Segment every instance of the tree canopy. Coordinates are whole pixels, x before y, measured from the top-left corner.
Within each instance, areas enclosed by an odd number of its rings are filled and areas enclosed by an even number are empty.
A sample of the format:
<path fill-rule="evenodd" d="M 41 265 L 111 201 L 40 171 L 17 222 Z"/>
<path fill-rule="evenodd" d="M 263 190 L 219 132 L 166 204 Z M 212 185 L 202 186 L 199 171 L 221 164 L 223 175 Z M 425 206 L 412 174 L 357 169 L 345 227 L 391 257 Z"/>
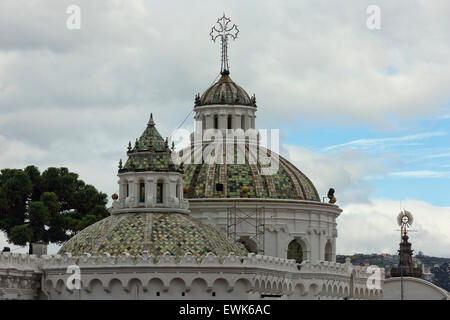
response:
<path fill-rule="evenodd" d="M 5 232 L 10 242 L 17 245 L 26 245 L 27 243 L 44 242 L 62 243 L 78 232 L 91 224 L 108 216 L 106 207 L 107 201 L 107 195 L 98 191 L 95 187 L 80 180 L 78 174 L 71 172 L 66 168 L 60 168 L 50 167 L 41 174 L 37 167 L 29 166 L 24 169 L 1 169 L 0 174 L 0 230 Z"/>

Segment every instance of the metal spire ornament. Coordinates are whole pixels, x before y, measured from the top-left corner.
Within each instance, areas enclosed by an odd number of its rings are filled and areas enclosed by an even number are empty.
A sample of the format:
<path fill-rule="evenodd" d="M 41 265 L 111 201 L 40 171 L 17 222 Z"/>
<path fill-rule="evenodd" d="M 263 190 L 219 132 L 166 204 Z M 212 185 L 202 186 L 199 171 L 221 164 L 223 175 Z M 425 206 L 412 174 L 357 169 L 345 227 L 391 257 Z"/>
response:
<path fill-rule="evenodd" d="M 227 18 L 224 13 L 223 17 L 218 19 L 216 23 L 212 28 L 212 29 L 209 35 L 214 43 L 218 37 L 221 41 L 221 51 L 222 55 L 221 68 L 221 74 L 225 75 L 229 74 L 229 69 L 227 51 L 228 41 L 228 37 L 230 37 L 234 40 L 236 39 L 239 32 L 238 27 L 234 24 L 231 25 L 231 19 Z"/>
<path fill-rule="evenodd" d="M 412 215 L 409 211 L 403 210 L 398 214 L 397 218 L 397 222 L 401 229 L 401 234 L 402 234 L 407 232 L 407 228 L 410 228 L 414 220 Z"/>

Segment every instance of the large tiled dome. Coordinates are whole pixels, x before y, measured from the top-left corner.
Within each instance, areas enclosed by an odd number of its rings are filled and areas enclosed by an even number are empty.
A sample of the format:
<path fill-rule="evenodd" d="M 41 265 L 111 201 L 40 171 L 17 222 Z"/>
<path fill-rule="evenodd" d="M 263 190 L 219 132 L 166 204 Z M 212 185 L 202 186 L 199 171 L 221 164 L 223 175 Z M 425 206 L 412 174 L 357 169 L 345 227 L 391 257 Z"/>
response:
<path fill-rule="evenodd" d="M 243 246 L 228 239 L 213 227 L 200 222 L 186 214 L 176 213 L 127 213 L 112 215 L 84 229 L 65 243 L 58 253 L 63 254 L 68 252 L 75 256 L 79 256 L 85 253 L 97 256 L 107 252 L 111 255 L 119 255 L 126 252 L 132 255 L 139 255 L 146 251 L 151 255 L 158 256 L 168 252 L 174 255 L 183 255 L 188 252 L 198 256 L 204 255 L 210 252 L 219 255 L 227 255 L 232 252 L 238 255 L 246 255 L 246 251 Z"/>
<path fill-rule="evenodd" d="M 269 175 L 261 175 L 261 164 L 258 160 L 256 164 L 250 164 L 248 148 L 247 147 L 244 164 L 238 164 L 236 160 L 234 164 L 208 164 L 204 162 L 200 164 L 188 163 L 184 164 L 184 186 L 187 187 L 186 198 L 238 198 L 243 197 L 243 187 L 247 187 L 248 191 L 245 197 L 254 198 L 287 199 L 300 200 L 320 201 L 318 193 L 312 182 L 303 173 L 287 160 L 279 155 L 279 169 L 275 174 Z M 219 184 L 223 184 L 223 194 L 215 187 Z M 260 146 L 269 156 L 273 152 Z M 191 159 L 194 159 L 194 152 L 195 148 L 192 148 L 192 154 Z M 183 150 L 183 154 L 190 151 Z M 226 154 L 226 149 L 224 146 L 224 151 Z"/>

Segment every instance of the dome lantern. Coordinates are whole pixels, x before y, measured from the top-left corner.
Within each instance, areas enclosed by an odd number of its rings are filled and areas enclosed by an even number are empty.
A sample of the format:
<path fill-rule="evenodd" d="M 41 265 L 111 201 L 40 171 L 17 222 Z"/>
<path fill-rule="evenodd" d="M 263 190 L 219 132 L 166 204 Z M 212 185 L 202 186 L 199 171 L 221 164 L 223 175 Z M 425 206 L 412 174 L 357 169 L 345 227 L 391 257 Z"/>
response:
<path fill-rule="evenodd" d="M 168 208 L 182 212 L 186 211 L 188 207 L 187 200 L 184 199 L 182 190 L 183 186 L 182 178 L 183 174 L 183 169 L 181 165 L 174 164 L 171 157 L 171 151 L 168 147 L 168 139 L 163 139 L 156 128 L 152 113 L 146 127 L 139 139 L 136 140 L 134 149 L 127 152 L 128 158 L 124 165 L 120 162 L 118 173 L 119 179 L 119 197 L 113 204 L 113 213 L 120 213 L 127 212 L 130 208 L 134 209 L 159 208 L 159 209 Z"/>

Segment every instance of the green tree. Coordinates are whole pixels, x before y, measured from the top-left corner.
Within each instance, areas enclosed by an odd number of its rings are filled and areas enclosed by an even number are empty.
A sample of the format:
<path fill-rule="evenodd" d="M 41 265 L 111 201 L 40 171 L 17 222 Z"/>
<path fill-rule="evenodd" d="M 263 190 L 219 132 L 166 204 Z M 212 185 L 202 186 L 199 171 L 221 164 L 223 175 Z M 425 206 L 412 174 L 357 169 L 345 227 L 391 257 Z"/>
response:
<path fill-rule="evenodd" d="M 5 232 L 10 242 L 19 245 L 41 241 L 46 242 L 62 243 L 81 230 L 93 223 L 108 216 L 106 208 L 107 200 L 106 194 L 100 192 L 94 187 L 83 182 L 76 173 L 71 172 L 66 168 L 58 168 L 50 167 L 41 174 L 36 166 L 28 166 L 24 170 L 16 169 L 4 169 L 0 171 L 0 230 Z"/>

